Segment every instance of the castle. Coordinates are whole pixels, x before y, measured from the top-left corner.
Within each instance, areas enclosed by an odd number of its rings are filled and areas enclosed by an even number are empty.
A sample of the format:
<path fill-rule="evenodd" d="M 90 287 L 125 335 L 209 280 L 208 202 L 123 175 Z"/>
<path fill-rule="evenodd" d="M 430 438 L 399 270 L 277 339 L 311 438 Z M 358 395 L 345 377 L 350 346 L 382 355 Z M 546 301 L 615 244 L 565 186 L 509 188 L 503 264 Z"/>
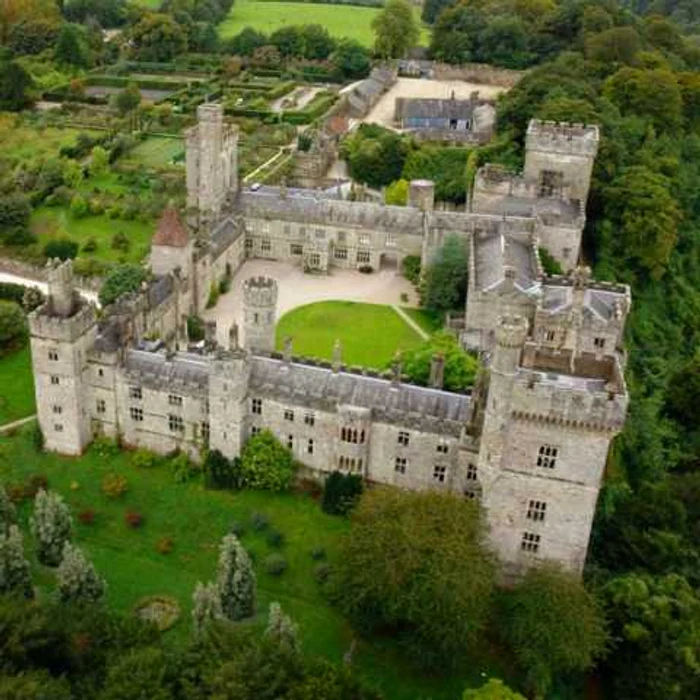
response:
<path fill-rule="evenodd" d="M 31 343 L 39 421 L 48 450 L 79 455 L 97 434 L 120 437 L 126 443 L 164 453 L 179 449 L 196 456 L 204 446 L 235 457 L 250 436 L 269 428 L 313 475 L 337 470 L 360 474 L 369 481 L 412 489 L 437 488 L 481 500 L 489 527 L 490 540 L 508 576 L 548 558 L 577 573 L 583 569 L 596 502 L 611 440 L 623 428 L 627 407 L 622 338 L 631 297 L 627 286 L 592 282 L 587 270 L 577 266 L 590 175 L 598 140 L 597 127 L 532 122 L 528 131 L 525 170 L 515 177 L 487 165 L 478 172 L 467 212 L 437 211 L 431 181 L 412 181 L 407 208 L 344 200 L 337 193 L 279 188 L 240 189 L 236 173 L 236 130 L 224 123 L 221 106 L 207 103 L 198 109 L 198 124 L 186 134 L 188 207 L 185 223 L 173 208 L 165 211 L 152 240 L 151 280 L 100 313 L 73 290 L 71 262 L 50 266 L 48 301 L 30 316 Z M 425 263 L 448 235 L 460 235 L 469 247 L 469 284 L 465 314 L 457 323 L 462 344 L 481 353 L 484 369 L 470 395 L 443 390 L 444 357 L 434 356 L 428 388 L 403 382 L 399 359 L 386 374 L 347 368 L 337 345 L 332 361 L 317 363 L 294 356 L 291 339 L 280 353 L 274 348 L 278 285 L 272 278 L 254 277 L 244 283 L 242 328 L 219 329 L 207 323 L 204 348 L 193 352 L 187 337 L 187 317 L 204 308 L 211 284 L 236 271 L 247 257 L 288 260 L 309 270 L 399 264 L 404 256 L 419 254 Z M 539 261 L 541 244 L 560 262 L 568 274 L 547 278 Z"/>

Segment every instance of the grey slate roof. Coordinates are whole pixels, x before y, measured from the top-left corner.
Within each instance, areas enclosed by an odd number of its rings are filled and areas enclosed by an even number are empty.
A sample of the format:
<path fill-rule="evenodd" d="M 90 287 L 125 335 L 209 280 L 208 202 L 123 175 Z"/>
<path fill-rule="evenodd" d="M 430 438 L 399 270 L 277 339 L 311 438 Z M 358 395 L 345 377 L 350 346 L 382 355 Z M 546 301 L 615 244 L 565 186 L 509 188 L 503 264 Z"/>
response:
<path fill-rule="evenodd" d="M 373 419 L 443 434 L 458 435 L 467 419 L 470 396 L 429 388 L 406 384 L 394 385 L 388 380 L 344 372 L 335 373 L 329 368 L 284 361 L 270 357 L 256 356 L 252 358 L 250 389 L 262 396 L 270 396 L 280 400 L 286 399 L 291 403 L 333 411 L 338 404 L 367 408 L 371 410 Z"/>
<path fill-rule="evenodd" d="M 429 98 L 409 98 L 407 99 L 397 100 L 397 117 L 405 119 L 413 118 L 428 119 L 440 118 L 445 119 L 464 119 L 471 118 L 475 108 L 480 104 L 478 100 L 466 100 Z"/>
<path fill-rule="evenodd" d="M 192 388 L 207 389 L 209 378 L 209 363 L 206 358 L 199 355 L 187 353 L 179 353 L 168 359 L 164 353 L 157 353 L 139 350 L 129 350 L 125 357 L 125 371 L 141 384 L 155 388 L 170 388 L 175 391 L 186 386 Z"/>
<path fill-rule="evenodd" d="M 533 288 L 536 284 L 537 276 L 537 269 L 531 243 L 527 240 L 505 235 L 501 232 L 479 231 L 474 235 L 474 268 L 476 277 L 475 286 L 481 291 L 487 291 L 497 288 L 505 279 L 506 266 L 515 269 L 515 286 L 523 291 Z"/>
<path fill-rule="evenodd" d="M 584 293 L 584 313 L 594 318 L 607 321 L 615 316 L 617 305 L 626 303 L 626 295 L 624 290 L 616 291 L 587 288 Z M 557 314 L 566 312 L 571 308 L 573 300 L 573 289 L 569 286 L 550 285 L 546 284 L 542 288 L 542 295 L 541 308 L 551 314 Z"/>

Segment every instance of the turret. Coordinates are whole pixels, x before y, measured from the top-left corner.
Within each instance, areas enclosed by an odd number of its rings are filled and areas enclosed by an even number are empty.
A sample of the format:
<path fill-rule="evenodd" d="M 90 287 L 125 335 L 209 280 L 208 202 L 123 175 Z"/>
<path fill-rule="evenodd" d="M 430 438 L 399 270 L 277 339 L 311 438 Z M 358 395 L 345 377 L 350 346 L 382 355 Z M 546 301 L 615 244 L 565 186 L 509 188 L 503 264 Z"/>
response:
<path fill-rule="evenodd" d="M 260 276 L 246 280 L 243 285 L 244 331 L 244 347 L 251 352 L 270 352 L 274 350 L 275 344 L 275 329 L 278 288 L 276 281 L 272 278 Z"/>

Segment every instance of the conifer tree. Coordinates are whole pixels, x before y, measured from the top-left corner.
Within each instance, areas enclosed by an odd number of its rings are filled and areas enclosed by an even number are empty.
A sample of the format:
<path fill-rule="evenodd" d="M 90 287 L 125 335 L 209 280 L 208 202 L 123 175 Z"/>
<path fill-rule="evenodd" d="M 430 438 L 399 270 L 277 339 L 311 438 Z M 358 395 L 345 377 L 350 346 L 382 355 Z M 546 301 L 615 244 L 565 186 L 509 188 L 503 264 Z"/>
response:
<path fill-rule="evenodd" d="M 298 633 L 298 627 L 289 616 L 283 613 L 280 604 L 276 602 L 271 602 L 269 610 L 268 624 L 266 629 L 265 636 L 276 642 L 282 649 L 296 654 L 300 652 L 301 648 Z"/>
<path fill-rule="evenodd" d="M 11 501 L 3 485 L 0 484 L 0 535 L 5 534 L 9 531 L 9 527 L 16 521 L 16 510 L 14 505 Z"/>
<path fill-rule="evenodd" d="M 63 556 L 57 571 L 57 580 L 59 595 L 62 602 L 88 602 L 92 603 L 99 602 L 104 596 L 106 589 L 106 582 L 96 571 L 92 563 L 88 560 L 80 549 L 66 542 L 63 549 Z"/>
<path fill-rule="evenodd" d="M 250 558 L 238 539 L 235 535 L 229 534 L 224 537 L 221 543 L 216 585 L 219 593 L 223 616 L 233 621 L 251 617 L 255 612 L 256 578 Z"/>
<path fill-rule="evenodd" d="M 198 581 L 193 594 L 193 608 L 192 613 L 194 632 L 196 636 L 201 636 L 212 622 L 223 618 L 221 602 L 221 597 L 217 586 L 213 583 L 203 584 Z"/>
<path fill-rule="evenodd" d="M 40 562 L 48 566 L 58 566 L 62 558 L 64 545 L 70 540 L 72 529 L 72 520 L 68 508 L 60 495 L 42 490 L 37 493 L 35 500 L 34 516 L 31 521 L 32 534 L 36 537 L 38 545 L 37 555 Z"/>
<path fill-rule="evenodd" d="M 13 593 L 20 594 L 27 598 L 33 598 L 33 592 L 29 562 L 25 559 L 24 554 L 22 538 L 20 531 L 16 525 L 10 525 L 6 534 L 0 533 L 0 594 Z"/>

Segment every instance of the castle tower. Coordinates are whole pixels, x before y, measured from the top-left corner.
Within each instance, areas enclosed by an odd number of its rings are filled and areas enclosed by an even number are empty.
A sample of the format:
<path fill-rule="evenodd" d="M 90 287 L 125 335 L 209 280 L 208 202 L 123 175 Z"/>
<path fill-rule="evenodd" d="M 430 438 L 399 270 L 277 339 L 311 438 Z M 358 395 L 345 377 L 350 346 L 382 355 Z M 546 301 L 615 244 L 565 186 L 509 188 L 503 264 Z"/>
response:
<path fill-rule="evenodd" d="M 224 123 L 224 107 L 218 103 L 206 103 L 199 106 L 197 110 L 198 124 L 186 131 L 186 162 L 187 206 L 198 211 L 200 224 L 207 224 L 216 219 L 225 204 L 228 193 L 237 191 L 237 150 L 238 134 L 237 127 Z"/>
<path fill-rule="evenodd" d="M 244 324 L 244 340 L 245 348 L 252 352 L 270 352 L 274 350 L 275 342 L 276 304 L 277 304 L 278 288 L 276 281 L 272 278 L 260 276 L 248 279 L 244 282 L 243 289 Z"/>
<path fill-rule="evenodd" d="M 558 197 L 578 202 L 585 208 L 589 190 L 592 171 L 599 144 L 599 131 L 597 126 L 533 120 L 529 124 L 526 140 L 526 154 L 524 172 L 525 179 L 537 186 L 539 195 L 543 197 Z"/>
<path fill-rule="evenodd" d="M 67 454 L 80 454 L 91 439 L 90 413 L 87 408 L 88 392 L 84 376 L 87 366 L 87 356 L 96 336 L 97 329 L 95 308 L 80 298 L 73 286 L 72 261 L 63 262 L 51 261 L 48 273 L 49 292 L 47 302 L 29 316 L 32 359 L 38 419 L 44 437 L 46 449 Z"/>

